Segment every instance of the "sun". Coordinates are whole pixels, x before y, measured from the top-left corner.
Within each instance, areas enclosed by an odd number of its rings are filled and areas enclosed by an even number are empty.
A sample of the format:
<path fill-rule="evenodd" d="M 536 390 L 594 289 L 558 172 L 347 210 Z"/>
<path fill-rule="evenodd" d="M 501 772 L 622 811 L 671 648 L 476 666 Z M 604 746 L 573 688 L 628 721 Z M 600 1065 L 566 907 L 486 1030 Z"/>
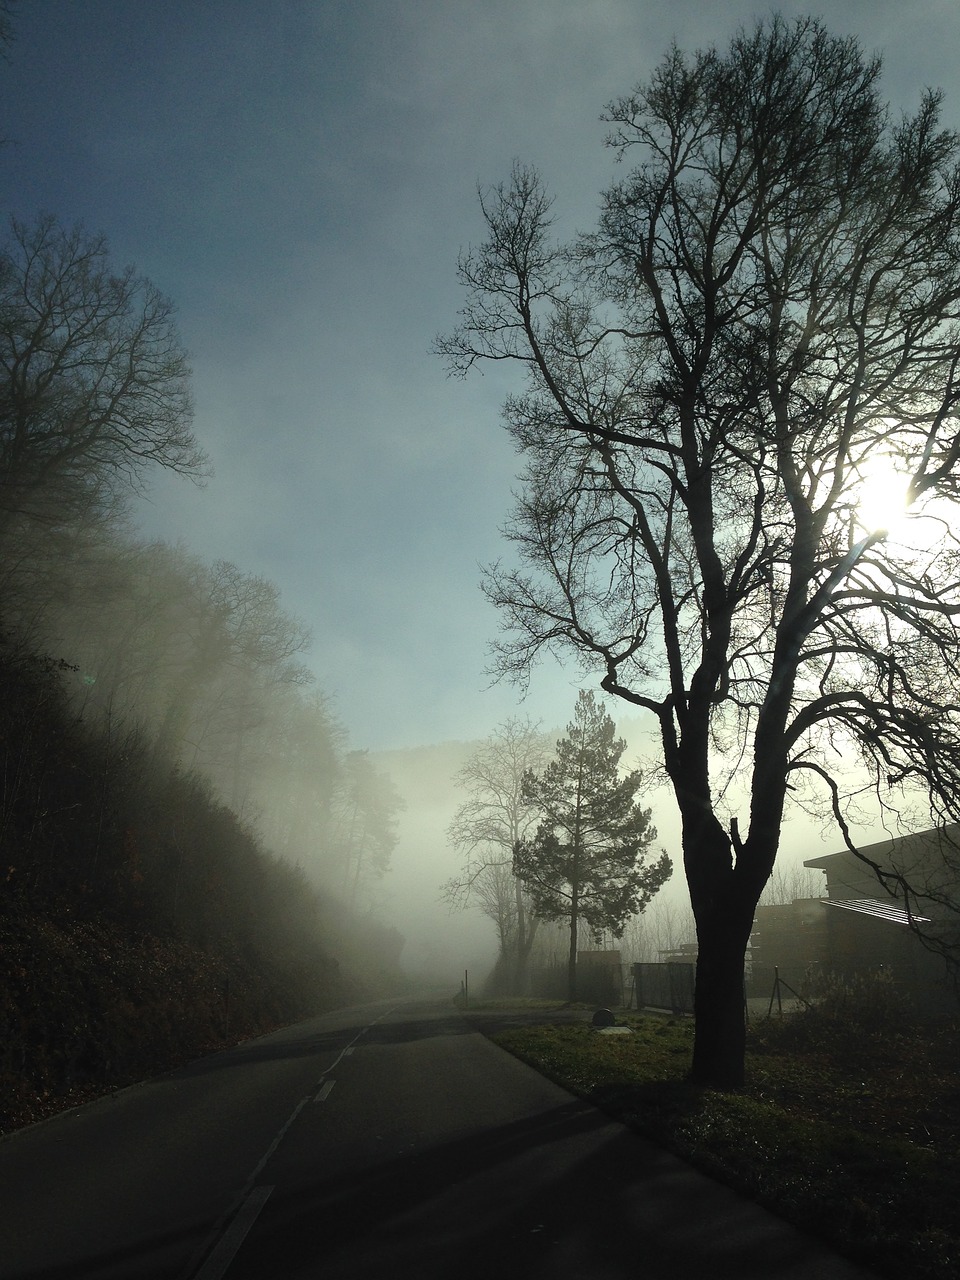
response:
<path fill-rule="evenodd" d="M 874 533 L 889 536 L 901 531 L 908 517 L 910 478 L 890 455 L 880 452 L 868 457 L 856 467 L 859 478 L 856 506 L 857 520 L 865 534 Z"/>
<path fill-rule="evenodd" d="M 858 537 L 870 536 L 883 542 L 892 556 L 902 563 L 924 564 L 929 567 L 946 547 L 957 548 L 960 544 L 956 534 L 957 512 L 953 501 L 929 490 L 916 498 L 910 488 L 915 473 L 906 459 L 878 448 L 858 462 L 853 469 L 855 506 L 854 519 Z"/>

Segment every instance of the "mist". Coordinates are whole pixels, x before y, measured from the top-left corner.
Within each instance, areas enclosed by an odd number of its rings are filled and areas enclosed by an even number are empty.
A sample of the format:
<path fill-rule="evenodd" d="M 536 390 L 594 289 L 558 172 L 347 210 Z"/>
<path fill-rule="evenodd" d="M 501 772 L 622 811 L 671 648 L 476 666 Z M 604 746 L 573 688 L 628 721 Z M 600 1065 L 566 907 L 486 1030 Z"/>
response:
<path fill-rule="evenodd" d="M 332 914 L 401 933 L 403 966 L 446 982 L 493 959 L 490 924 L 475 909 L 451 914 L 439 890 L 459 866 L 445 832 L 459 801 L 452 779 L 460 758 L 510 713 L 531 714 L 559 734 L 575 699 L 579 674 L 546 664 L 533 673 L 527 699 L 483 675 L 498 620 L 477 589 L 477 567 L 499 557 L 517 459 L 496 418 L 513 381 L 503 369 L 465 385 L 449 383 L 429 347 L 462 303 L 455 267 L 459 248 L 483 232 L 475 186 L 500 181 L 518 154 L 553 176 L 566 232 L 593 224 L 597 194 L 613 176 L 599 113 L 654 66 L 673 37 L 686 45 L 718 39 L 753 13 L 746 0 L 711 13 L 688 1 L 652 13 L 612 0 L 591 10 L 568 2 L 541 13 L 501 5 L 494 23 L 477 7 L 454 16 L 443 6 L 282 7 L 284 13 L 175 5 L 173 15 L 137 17 L 135 50 L 125 6 L 103 3 L 92 19 L 65 2 L 19 10 L 2 87 L 5 175 L 19 219 L 43 209 L 107 233 L 117 267 L 130 259 L 173 298 L 192 370 L 195 442 L 217 471 L 207 488 L 184 484 L 179 454 L 140 477 L 136 460 L 96 467 L 95 488 L 61 489 L 5 529 L 2 571 L 6 623 L 28 644 L 68 665 L 61 673 L 77 715 L 103 732 L 115 759 L 136 748 L 156 772 L 194 773 L 278 857 L 337 905 Z M 842 5 L 834 20 L 885 51 L 892 99 L 914 102 L 920 84 L 952 83 L 955 13 L 931 14 L 922 34 L 901 5 Z M 781 858 L 796 861 L 825 851 L 816 817 L 795 812 L 784 829 Z M 678 862 L 679 838 L 673 799 L 654 787 L 648 797 L 660 843 Z M 650 753 L 647 727 L 611 710 L 637 757 Z M 677 871 L 658 896 L 683 904 L 687 892 Z"/>
<path fill-rule="evenodd" d="M 67 525 L 38 519 L 6 532 L 3 558 L 7 624 L 36 649 L 66 664 L 63 676 L 77 715 L 103 733 L 118 758 L 136 746 L 156 769 L 195 775 L 261 840 L 268 853 L 297 868 L 330 904 L 329 919 L 338 922 L 328 943 L 364 971 L 456 990 L 466 970 L 480 982 L 496 963 L 497 947 L 493 925 L 474 905 L 458 911 L 443 899 L 442 886 L 460 871 L 461 859 L 447 832 L 465 793 L 455 778 L 481 741 L 469 739 L 373 753 L 350 741 L 331 696 L 303 660 L 311 639 L 306 626 L 286 610 L 275 585 L 228 562 L 206 563 L 184 546 L 138 540 L 129 526 L 114 518 Z M 679 933 L 668 945 L 693 938 L 681 863 L 679 822 L 671 793 L 655 779 L 656 740 L 648 717 L 619 716 L 617 732 L 627 740 L 626 765 L 650 771 L 651 784 L 645 796 L 658 832 L 655 844 L 673 858 L 675 872 L 649 910 L 661 920 L 647 929 Z M 788 869 L 829 850 L 814 819 L 799 815 L 785 825 L 780 865 Z M 557 705 L 555 725 L 543 730 L 552 742 L 573 708 L 569 706 Z M 732 784 L 727 802 L 734 812 L 739 798 Z"/>

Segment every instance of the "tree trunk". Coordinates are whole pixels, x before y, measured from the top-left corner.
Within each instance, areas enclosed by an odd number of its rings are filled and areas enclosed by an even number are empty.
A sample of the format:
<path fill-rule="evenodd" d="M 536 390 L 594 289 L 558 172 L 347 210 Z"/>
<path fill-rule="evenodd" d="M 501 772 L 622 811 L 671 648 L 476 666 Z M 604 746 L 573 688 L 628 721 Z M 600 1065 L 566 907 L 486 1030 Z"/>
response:
<path fill-rule="evenodd" d="M 529 994 L 529 981 L 528 977 L 529 961 L 539 924 L 538 918 L 527 915 L 521 901 L 519 908 L 524 923 L 523 929 L 518 938 L 517 952 L 515 960 L 514 987 L 513 995 L 524 996 Z"/>
<path fill-rule="evenodd" d="M 734 1089 L 743 1086 L 746 1039 L 746 1023 L 744 1001 L 744 957 L 753 923 L 754 905 L 746 902 L 732 903 L 729 896 L 697 912 L 698 957 L 696 971 L 695 1010 L 695 1034 L 691 1078 L 697 1084 L 720 1089 Z"/>
<path fill-rule="evenodd" d="M 512 995 L 521 996 L 526 995 L 526 962 L 530 947 L 527 936 L 527 921 L 523 898 L 523 885 L 517 876 L 513 880 L 516 921 L 516 950 L 512 980 Z M 518 841 L 514 841 L 515 852 Z"/>
<path fill-rule="evenodd" d="M 577 959 L 579 918 L 577 886 L 575 882 L 573 886 L 570 922 L 570 937 L 568 957 L 568 967 L 567 998 L 569 1003 L 575 1002 L 577 997 Z"/>
<path fill-rule="evenodd" d="M 744 962 L 758 900 L 776 852 L 775 842 L 740 844 L 734 858 L 733 837 L 724 830 L 710 805 L 708 788 L 703 787 L 698 802 L 689 804 L 684 817 L 683 843 L 685 871 L 697 930 L 698 956 L 696 969 L 694 1050 L 690 1078 L 696 1084 L 719 1089 L 735 1089 L 743 1086 L 746 1043 L 746 1024 L 744 1002 Z"/>

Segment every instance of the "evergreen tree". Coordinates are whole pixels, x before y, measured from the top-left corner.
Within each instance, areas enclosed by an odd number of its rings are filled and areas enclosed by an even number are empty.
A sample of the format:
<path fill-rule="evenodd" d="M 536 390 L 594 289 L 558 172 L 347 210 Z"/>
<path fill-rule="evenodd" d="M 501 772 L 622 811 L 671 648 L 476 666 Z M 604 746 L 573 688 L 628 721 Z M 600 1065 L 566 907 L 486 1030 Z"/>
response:
<path fill-rule="evenodd" d="M 616 738 L 614 721 L 595 700 L 592 692 L 582 690 L 566 736 L 557 742 L 556 756 L 539 776 L 530 771 L 524 775 L 523 798 L 540 808 L 544 815 L 532 838 L 518 842 L 514 858 L 514 873 L 525 884 L 538 918 L 569 921 L 568 1000 L 575 1001 L 578 928 L 582 920 L 596 932 L 608 929 L 619 938 L 629 917 L 640 912 L 670 875 L 673 867 L 665 851 L 655 863 L 645 865 L 645 852 L 656 836 L 649 811 L 635 800 L 642 780 L 639 770 L 620 778 L 619 764 L 626 742 Z"/>

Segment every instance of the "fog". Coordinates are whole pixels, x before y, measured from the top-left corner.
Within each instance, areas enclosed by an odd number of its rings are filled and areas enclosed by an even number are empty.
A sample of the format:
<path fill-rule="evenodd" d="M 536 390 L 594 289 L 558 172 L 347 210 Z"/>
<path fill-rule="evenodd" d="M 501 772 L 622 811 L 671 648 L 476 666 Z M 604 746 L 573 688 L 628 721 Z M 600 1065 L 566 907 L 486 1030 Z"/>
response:
<path fill-rule="evenodd" d="M 460 867 L 446 830 L 460 801 L 453 777 L 475 744 L 509 714 L 531 714 L 559 737 L 576 699 L 577 677 L 549 666 L 536 670 L 526 704 L 506 685 L 488 689 L 483 667 L 499 621 L 477 590 L 477 565 L 497 558 L 518 462 L 497 418 L 503 397 L 517 386 L 505 371 L 452 383 L 429 351 L 435 334 L 452 324 L 463 298 L 455 276 L 458 250 L 483 234 L 475 188 L 503 179 L 517 155 L 541 167 L 558 198 L 559 233 L 593 225 L 599 193 L 615 175 L 599 113 L 653 68 L 675 38 L 686 47 L 725 40 L 756 8 L 745 0 L 712 9 L 690 0 L 655 8 L 617 0 L 520 5 L 279 5 L 174 3 L 130 16 L 130 5 L 103 0 L 89 14 L 65 0 L 18 8 L 0 96 L 7 144 L 0 151 L 14 214 L 29 221 L 40 208 L 107 234 L 116 266 L 131 260 L 173 299 L 193 367 L 196 441 L 217 472 L 205 490 L 161 469 L 108 510 L 102 490 L 78 524 L 65 525 L 55 511 L 6 530 L 2 571 L 6 624 L 59 661 L 78 713 L 104 730 L 118 761 L 136 745 L 161 769 L 196 770 L 266 845 L 342 906 L 342 918 L 382 921 L 404 934 L 403 963 L 410 973 L 450 982 L 493 961 L 494 929 L 479 911 L 450 912 L 439 889 Z M 956 7 L 937 5 L 918 24 L 909 6 L 851 0 L 832 9 L 829 21 L 884 53 L 893 107 L 915 105 L 922 84 L 946 85 L 950 124 L 956 120 Z M 786 867 L 835 848 L 816 818 L 791 809 L 780 853 Z M 680 864 L 677 808 L 665 787 L 647 793 L 661 844 Z M 629 745 L 625 765 L 654 754 L 648 724 L 609 707 Z M 720 801 L 745 824 L 745 803 L 732 784 Z M 679 868 L 658 898 L 685 905 Z"/>
<path fill-rule="evenodd" d="M 207 565 L 186 547 L 140 541 L 113 516 L 67 527 L 42 519 L 6 531 L 3 559 L 6 618 L 34 648 L 65 664 L 62 675 L 80 717 L 104 733 L 118 762 L 135 747 L 146 754 L 155 769 L 174 769 L 206 779 L 217 797 L 259 836 L 268 852 L 301 869 L 311 884 L 325 893 L 337 924 L 328 943 L 358 963 L 352 929 L 364 935 L 359 949 L 395 956 L 401 934 L 400 966 L 406 979 L 457 989 L 466 970 L 478 988 L 497 957 L 495 925 L 475 905 L 455 910 L 443 899 L 442 886 L 461 872 L 462 857 L 447 833 L 457 809 L 467 797 L 456 776 L 480 745 L 479 738 L 370 754 L 350 740 L 318 675 L 302 662 L 309 632 L 286 608 L 275 585 L 225 561 Z M 651 808 L 658 835 L 653 848 L 667 850 L 675 873 L 649 909 L 652 919 L 628 929 L 626 947 L 652 931 L 671 946 L 692 939 L 675 802 L 656 774 L 656 739 L 648 717 L 620 714 L 622 708 L 609 698 L 605 703 L 627 743 L 623 766 L 643 769 L 651 781 L 642 801 Z M 809 857 L 834 851 L 837 842 L 816 819 L 794 811 L 784 828 L 780 862 L 782 884 Z M 723 805 L 746 825 L 734 761 Z M 573 694 L 543 731 L 551 742 L 562 736 L 575 702 Z"/>
<path fill-rule="evenodd" d="M 458 871 L 461 856 L 451 848 L 446 832 L 463 795 L 455 783 L 456 774 L 479 744 L 475 742 L 452 742 L 377 754 L 373 759 L 389 773 L 407 805 L 398 822 L 399 836 L 392 863 L 392 872 L 383 886 L 389 913 L 407 939 L 403 954 L 404 970 L 412 977 L 448 982 L 456 990 L 465 970 L 478 979 L 489 971 L 496 957 L 496 936 L 490 921 L 477 910 L 457 911 L 441 900 L 441 886 Z"/>
<path fill-rule="evenodd" d="M 456 776 L 482 743 L 474 739 L 374 754 L 373 761 L 390 775 L 407 805 L 398 822 L 398 841 L 383 889 L 387 913 L 405 935 L 404 966 L 412 976 L 437 977 L 458 984 L 465 968 L 478 978 L 489 973 L 496 957 L 495 927 L 475 903 L 458 910 L 441 899 L 441 887 L 459 873 L 464 857 L 452 844 L 447 831 L 456 811 L 468 796 Z M 642 802 L 651 808 L 658 835 L 652 847 L 666 849 L 674 864 L 673 876 L 652 902 L 646 927 L 666 946 L 694 940 L 693 925 L 682 867 L 679 818 L 672 794 L 663 785 L 649 789 Z M 837 837 L 814 818 L 795 813 L 784 827 L 776 880 L 769 892 L 782 894 L 794 887 L 819 893 L 819 877 L 803 871 L 803 860 L 835 850 Z M 615 700 L 605 703 L 627 745 L 622 762 L 626 768 L 648 767 L 655 748 L 650 719 L 635 715 L 620 715 Z M 571 696 L 569 706 L 557 706 L 557 724 L 540 726 L 551 742 L 562 735 L 575 701 Z M 627 929 L 622 946 L 627 952 L 643 931 L 644 925 Z M 525 707 L 518 696 L 517 715 L 522 715 Z"/>

